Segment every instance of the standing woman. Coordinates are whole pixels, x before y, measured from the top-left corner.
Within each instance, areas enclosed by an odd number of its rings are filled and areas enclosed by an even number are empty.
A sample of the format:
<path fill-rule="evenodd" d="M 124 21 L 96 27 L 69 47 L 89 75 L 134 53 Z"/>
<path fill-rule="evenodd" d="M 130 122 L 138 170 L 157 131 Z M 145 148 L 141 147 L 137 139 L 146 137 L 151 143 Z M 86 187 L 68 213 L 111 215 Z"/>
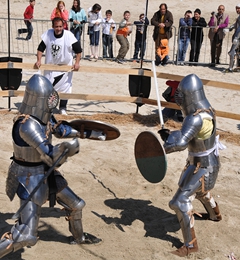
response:
<path fill-rule="evenodd" d="M 74 0 L 73 3 L 73 5 L 69 13 L 69 20 L 72 24 L 71 28 L 70 29 L 79 42 L 81 48 L 81 42 L 82 28 L 82 24 L 86 23 L 87 21 L 87 19 L 86 14 L 84 9 L 80 7 L 80 0 Z"/>
<path fill-rule="evenodd" d="M 56 17 L 61 17 L 64 22 L 64 29 L 68 30 L 68 25 L 67 23 L 69 14 L 67 10 L 65 8 L 65 3 L 63 1 L 59 1 L 57 4 L 57 6 L 52 12 L 51 16 L 51 20 L 52 20 Z"/>
<path fill-rule="evenodd" d="M 91 7 L 88 10 L 88 32 L 90 40 L 90 44 L 91 54 L 89 61 L 95 58 L 96 62 L 98 58 L 99 46 L 100 30 L 101 22 L 102 22 L 101 7 L 100 5 L 96 3 Z"/>
<path fill-rule="evenodd" d="M 201 17 L 201 10 L 197 8 L 194 12 L 194 16 L 192 19 L 192 23 L 191 42 L 191 46 L 190 57 L 189 61 L 192 62 L 198 62 L 199 58 L 200 51 L 202 44 L 204 35 L 203 32 L 203 27 L 205 27 L 208 25 L 203 17 Z"/>

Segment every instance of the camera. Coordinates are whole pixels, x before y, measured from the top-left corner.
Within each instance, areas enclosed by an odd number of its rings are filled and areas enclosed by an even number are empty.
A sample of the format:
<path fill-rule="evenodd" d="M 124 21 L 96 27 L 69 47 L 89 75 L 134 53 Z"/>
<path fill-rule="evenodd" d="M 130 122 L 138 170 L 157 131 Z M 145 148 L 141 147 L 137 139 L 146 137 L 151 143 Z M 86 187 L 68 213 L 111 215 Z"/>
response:
<path fill-rule="evenodd" d="M 212 13 L 211 11 L 211 15 L 215 15 L 215 14 L 214 10 Z"/>

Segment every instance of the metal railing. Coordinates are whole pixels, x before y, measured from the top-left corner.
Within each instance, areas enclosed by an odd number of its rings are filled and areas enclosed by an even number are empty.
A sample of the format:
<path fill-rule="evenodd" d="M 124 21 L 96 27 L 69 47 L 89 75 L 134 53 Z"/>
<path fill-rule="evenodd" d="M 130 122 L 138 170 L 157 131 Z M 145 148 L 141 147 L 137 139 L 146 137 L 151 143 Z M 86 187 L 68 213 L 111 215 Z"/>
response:
<path fill-rule="evenodd" d="M 38 45 L 41 40 L 41 35 L 46 31 L 52 27 L 52 20 L 33 20 L 32 24 L 33 26 L 33 34 L 31 40 L 25 41 L 26 35 L 18 35 L 18 29 L 26 28 L 26 26 L 23 19 L 10 18 L 10 53 L 16 55 L 36 55 Z M 0 18 L 0 50 L 1 56 L 8 53 L 8 18 Z M 210 42 L 208 35 L 209 27 L 203 28 L 204 37 L 199 58 L 199 63 L 204 64 L 209 64 L 211 59 L 210 50 Z M 146 48 L 144 60 L 150 61 L 155 59 L 155 44 L 152 37 L 154 26 L 149 25 L 147 28 L 146 41 Z M 170 50 L 169 57 L 170 57 L 169 62 L 176 63 L 178 52 L 178 36 L 180 29 L 173 26 L 173 37 L 169 41 L 169 46 Z M 228 64 L 229 62 L 228 52 L 231 46 L 232 38 L 232 33 L 227 33 L 223 41 L 221 59 L 221 63 Z M 81 39 L 81 45 L 83 50 L 82 57 L 84 58 L 88 58 L 90 54 L 89 36 L 87 34 L 87 23 L 83 27 L 83 31 Z M 126 56 L 126 60 L 130 60 L 133 58 L 135 37 L 136 33 L 136 26 L 133 24 L 133 31 L 128 37 L 130 48 Z M 113 51 L 114 57 L 116 57 L 120 46 L 114 34 L 113 39 Z M 99 50 L 99 57 L 102 58 L 102 38 L 100 33 Z M 185 63 L 189 63 L 190 43 L 186 55 Z M 69 29 L 70 27 L 70 21 L 69 23 Z"/>

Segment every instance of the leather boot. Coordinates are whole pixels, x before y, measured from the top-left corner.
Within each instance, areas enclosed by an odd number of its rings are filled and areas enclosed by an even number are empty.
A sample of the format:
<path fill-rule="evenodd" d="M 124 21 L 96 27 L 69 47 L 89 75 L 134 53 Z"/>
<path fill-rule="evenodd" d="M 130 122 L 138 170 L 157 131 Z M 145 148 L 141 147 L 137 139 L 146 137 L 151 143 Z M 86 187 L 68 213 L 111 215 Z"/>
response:
<path fill-rule="evenodd" d="M 194 228 L 191 228 L 190 230 L 192 238 L 192 240 L 189 244 L 194 246 L 192 247 L 183 246 L 175 251 L 172 251 L 171 253 L 180 257 L 184 257 L 189 255 L 190 254 L 198 251 L 197 239 L 196 238 Z"/>
<path fill-rule="evenodd" d="M 216 219 L 215 217 L 214 221 L 218 221 L 222 220 L 222 216 L 221 216 L 218 204 L 216 202 L 216 207 L 214 208 L 213 209 L 216 215 Z"/>

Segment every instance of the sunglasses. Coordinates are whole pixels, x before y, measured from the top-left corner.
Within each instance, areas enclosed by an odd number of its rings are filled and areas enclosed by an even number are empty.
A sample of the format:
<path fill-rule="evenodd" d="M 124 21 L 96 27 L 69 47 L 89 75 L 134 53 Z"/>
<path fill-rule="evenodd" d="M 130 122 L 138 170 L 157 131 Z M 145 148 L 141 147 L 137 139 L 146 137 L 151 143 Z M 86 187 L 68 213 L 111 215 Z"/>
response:
<path fill-rule="evenodd" d="M 224 8 L 220 8 L 217 10 L 224 10 Z"/>

